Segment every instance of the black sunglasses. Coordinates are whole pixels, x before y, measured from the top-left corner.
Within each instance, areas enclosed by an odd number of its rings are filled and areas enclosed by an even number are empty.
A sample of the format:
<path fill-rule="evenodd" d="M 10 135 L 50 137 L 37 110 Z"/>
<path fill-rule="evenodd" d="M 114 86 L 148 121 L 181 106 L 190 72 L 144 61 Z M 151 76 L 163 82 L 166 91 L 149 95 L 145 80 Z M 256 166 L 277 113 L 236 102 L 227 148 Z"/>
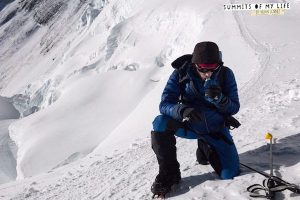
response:
<path fill-rule="evenodd" d="M 216 68 L 210 69 L 212 68 L 203 68 L 196 64 L 195 65 L 195 66 L 197 70 L 198 71 L 202 73 L 212 72 L 216 71 L 219 67 L 219 64 Z"/>

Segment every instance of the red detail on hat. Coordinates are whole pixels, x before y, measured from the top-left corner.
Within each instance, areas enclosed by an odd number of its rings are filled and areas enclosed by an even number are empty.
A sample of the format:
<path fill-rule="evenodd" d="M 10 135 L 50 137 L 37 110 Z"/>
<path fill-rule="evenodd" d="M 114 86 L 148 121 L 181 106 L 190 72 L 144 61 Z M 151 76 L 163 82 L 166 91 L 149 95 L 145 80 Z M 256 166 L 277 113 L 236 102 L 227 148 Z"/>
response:
<path fill-rule="evenodd" d="M 198 66 L 196 67 L 209 69 L 214 69 L 218 67 L 218 64 L 216 63 L 212 63 L 214 64 L 195 64 Z"/>
<path fill-rule="evenodd" d="M 206 68 L 213 69 L 218 67 L 218 64 L 216 63 L 212 63 L 214 64 L 198 64 L 197 63 L 198 67 L 202 68 Z"/>

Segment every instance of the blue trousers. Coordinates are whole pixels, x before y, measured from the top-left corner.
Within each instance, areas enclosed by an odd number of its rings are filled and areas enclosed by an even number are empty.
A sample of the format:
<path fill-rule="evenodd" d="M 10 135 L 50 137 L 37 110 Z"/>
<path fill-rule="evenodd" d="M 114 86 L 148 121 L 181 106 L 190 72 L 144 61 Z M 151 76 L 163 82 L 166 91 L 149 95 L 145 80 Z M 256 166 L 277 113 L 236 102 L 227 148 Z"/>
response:
<path fill-rule="evenodd" d="M 231 179 L 238 175 L 240 171 L 239 168 L 239 159 L 237 150 L 232 138 L 228 129 L 224 127 L 220 132 L 212 134 L 198 134 L 193 131 L 188 129 L 183 126 L 182 122 L 178 122 L 171 118 L 165 115 L 159 115 L 154 119 L 153 124 L 153 129 L 152 140 L 155 140 L 155 133 L 156 134 L 173 135 L 183 138 L 190 139 L 197 139 L 206 142 L 208 147 L 211 148 L 212 155 L 210 156 L 213 160 L 209 160 L 210 163 L 222 180 L 223 179 Z M 158 157 L 160 152 L 154 151 Z M 155 147 L 158 149 L 163 150 L 163 147 Z M 155 142 L 155 144 L 159 146 L 159 143 Z"/>

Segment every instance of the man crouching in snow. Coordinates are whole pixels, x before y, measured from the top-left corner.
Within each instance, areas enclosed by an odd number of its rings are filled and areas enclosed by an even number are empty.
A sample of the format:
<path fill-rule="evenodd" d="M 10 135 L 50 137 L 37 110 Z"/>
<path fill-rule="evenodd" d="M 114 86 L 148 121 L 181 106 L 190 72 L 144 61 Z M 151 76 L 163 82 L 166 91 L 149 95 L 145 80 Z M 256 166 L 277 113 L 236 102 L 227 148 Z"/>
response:
<path fill-rule="evenodd" d="M 151 133 L 152 147 L 156 155 L 159 166 L 159 173 L 156 177 L 151 189 L 154 195 L 163 195 L 170 191 L 171 187 L 181 180 L 181 176 L 176 154 L 176 136 L 189 139 L 197 139 L 198 143 L 198 148 L 196 153 L 197 161 L 201 164 L 210 164 L 221 179 L 231 179 L 239 174 L 239 159 L 237 151 L 228 127 L 226 121 L 228 117 L 238 112 L 240 106 L 236 81 L 232 70 L 227 67 L 223 66 L 222 57 L 218 47 L 214 42 L 201 42 L 196 45 L 192 55 L 185 55 L 178 58 L 171 64 L 174 69 L 164 89 L 159 107 L 161 114 L 154 119 L 153 124 L 153 130 Z"/>

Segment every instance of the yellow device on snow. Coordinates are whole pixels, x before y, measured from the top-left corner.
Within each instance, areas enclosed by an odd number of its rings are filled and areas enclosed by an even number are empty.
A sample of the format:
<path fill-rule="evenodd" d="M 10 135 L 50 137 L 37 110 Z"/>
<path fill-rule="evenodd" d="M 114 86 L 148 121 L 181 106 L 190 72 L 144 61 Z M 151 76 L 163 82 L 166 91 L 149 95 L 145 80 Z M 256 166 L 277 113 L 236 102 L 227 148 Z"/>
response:
<path fill-rule="evenodd" d="M 271 133 L 267 133 L 265 136 L 265 139 L 271 140 L 273 137 Z"/>

